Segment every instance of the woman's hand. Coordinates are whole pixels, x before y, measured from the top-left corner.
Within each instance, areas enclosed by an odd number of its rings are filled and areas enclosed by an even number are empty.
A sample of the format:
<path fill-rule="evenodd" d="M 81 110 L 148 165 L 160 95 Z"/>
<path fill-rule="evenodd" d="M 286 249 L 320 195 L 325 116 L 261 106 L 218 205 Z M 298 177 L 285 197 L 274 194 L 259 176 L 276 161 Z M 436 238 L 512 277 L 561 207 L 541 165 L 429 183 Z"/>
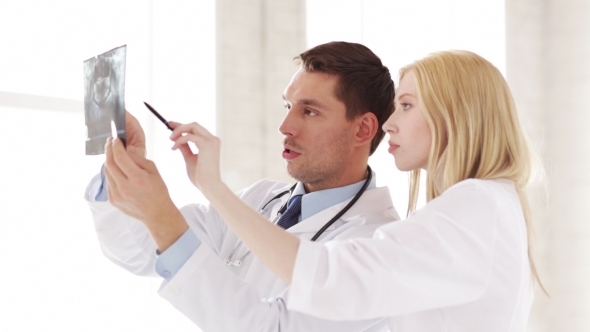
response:
<path fill-rule="evenodd" d="M 184 124 L 169 122 L 174 131 L 170 137 L 175 143 L 172 150 L 180 149 L 185 160 L 189 177 L 215 208 L 229 226 L 251 251 L 261 259 L 264 264 L 287 283 L 291 282 L 295 261 L 300 240 L 280 227 L 271 223 L 256 211 L 242 201 L 221 181 L 219 163 L 221 140 L 196 123 Z M 198 153 L 193 153 L 187 143 L 192 142 L 198 147 Z"/>
<path fill-rule="evenodd" d="M 174 130 L 169 139 L 174 140 L 173 150 L 179 149 L 184 157 L 188 176 L 192 183 L 205 195 L 217 187 L 221 183 L 220 168 L 219 163 L 221 142 L 219 138 L 213 135 L 205 128 L 195 122 L 188 124 L 182 124 L 170 121 L 169 124 Z M 195 143 L 199 153 L 194 153 L 188 145 L 189 142 Z"/>

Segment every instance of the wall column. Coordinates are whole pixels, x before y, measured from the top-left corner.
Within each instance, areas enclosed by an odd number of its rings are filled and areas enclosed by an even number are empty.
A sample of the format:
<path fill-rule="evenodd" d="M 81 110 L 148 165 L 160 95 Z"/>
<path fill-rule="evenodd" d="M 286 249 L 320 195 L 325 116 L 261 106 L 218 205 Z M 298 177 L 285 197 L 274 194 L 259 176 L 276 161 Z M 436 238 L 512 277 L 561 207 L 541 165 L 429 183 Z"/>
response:
<path fill-rule="evenodd" d="M 217 70 L 217 133 L 222 140 L 222 176 L 232 189 L 237 190 L 250 185 L 259 179 L 266 178 L 287 181 L 293 181 L 288 175 L 281 155 L 282 137 L 277 130 L 286 112 L 283 108 L 282 93 L 297 69 L 292 59 L 305 50 L 305 0 L 272 1 L 268 0 L 241 1 L 221 0 L 216 2 Z"/>
<path fill-rule="evenodd" d="M 529 324 L 529 331 L 590 331 L 590 114 L 590 32 L 590 2 L 585 0 L 507 0 L 507 76 L 518 106 L 533 141 L 539 149 L 546 172 L 545 184 L 537 186 L 533 205 L 539 226 L 539 271 L 552 298 L 538 293 Z"/>

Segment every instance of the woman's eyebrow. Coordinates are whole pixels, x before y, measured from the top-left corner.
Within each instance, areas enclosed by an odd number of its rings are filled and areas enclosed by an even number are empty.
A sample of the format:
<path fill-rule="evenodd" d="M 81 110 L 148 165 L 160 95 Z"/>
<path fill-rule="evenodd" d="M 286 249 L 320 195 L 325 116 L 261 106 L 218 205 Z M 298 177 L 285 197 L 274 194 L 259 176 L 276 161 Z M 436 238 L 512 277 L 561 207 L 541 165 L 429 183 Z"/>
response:
<path fill-rule="evenodd" d="M 405 96 L 414 97 L 414 95 L 410 93 L 404 93 L 398 96 L 396 96 L 396 99 L 399 99 Z"/>

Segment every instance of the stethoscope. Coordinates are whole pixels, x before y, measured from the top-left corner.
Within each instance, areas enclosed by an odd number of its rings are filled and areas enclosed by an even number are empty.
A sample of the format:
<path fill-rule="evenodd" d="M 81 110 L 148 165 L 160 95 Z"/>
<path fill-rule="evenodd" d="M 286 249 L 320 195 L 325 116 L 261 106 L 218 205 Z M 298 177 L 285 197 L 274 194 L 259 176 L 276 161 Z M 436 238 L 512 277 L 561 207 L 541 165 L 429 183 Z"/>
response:
<path fill-rule="evenodd" d="M 361 188 L 349 203 L 333 217 L 312 237 L 311 241 L 315 241 L 335 222 L 354 205 L 366 190 L 372 179 L 372 171 L 369 165 L 367 168 L 367 179 Z M 242 241 L 239 241 L 225 261 L 228 266 L 240 267 L 244 259 L 250 254 L 250 250 L 249 250 L 239 258 L 233 261 L 233 257 L 236 252 L 242 245 Z M 270 199 L 261 209 L 260 213 L 264 213 L 268 205 L 287 194 L 291 195 L 297 184 L 294 184 L 293 186 Z M 281 215 L 287 210 L 288 199 L 280 208 L 272 222 L 274 224 L 276 224 Z"/>

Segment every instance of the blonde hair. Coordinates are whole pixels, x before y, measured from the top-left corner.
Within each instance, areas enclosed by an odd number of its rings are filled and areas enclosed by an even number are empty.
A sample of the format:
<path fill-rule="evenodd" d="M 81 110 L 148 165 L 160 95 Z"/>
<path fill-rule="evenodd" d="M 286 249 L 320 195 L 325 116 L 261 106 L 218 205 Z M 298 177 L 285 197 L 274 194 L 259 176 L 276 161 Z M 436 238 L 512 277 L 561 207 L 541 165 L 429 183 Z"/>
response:
<path fill-rule="evenodd" d="M 413 71 L 418 92 L 418 98 L 432 134 L 432 141 L 427 169 L 426 189 L 427 201 L 434 199 L 451 186 L 467 178 L 488 179 L 504 178 L 513 181 L 521 203 L 527 228 L 529 243 L 528 252 L 533 276 L 544 290 L 537 273 L 532 255 L 532 225 L 530 205 L 526 190 L 531 174 L 533 155 L 519 121 L 515 105 L 509 88 L 501 73 L 488 61 L 476 54 L 466 51 L 446 51 L 434 53 L 405 67 L 400 70 L 400 80 L 408 71 Z M 411 171 L 410 177 L 410 195 L 408 207 L 408 213 L 416 209 L 421 169 Z"/>

